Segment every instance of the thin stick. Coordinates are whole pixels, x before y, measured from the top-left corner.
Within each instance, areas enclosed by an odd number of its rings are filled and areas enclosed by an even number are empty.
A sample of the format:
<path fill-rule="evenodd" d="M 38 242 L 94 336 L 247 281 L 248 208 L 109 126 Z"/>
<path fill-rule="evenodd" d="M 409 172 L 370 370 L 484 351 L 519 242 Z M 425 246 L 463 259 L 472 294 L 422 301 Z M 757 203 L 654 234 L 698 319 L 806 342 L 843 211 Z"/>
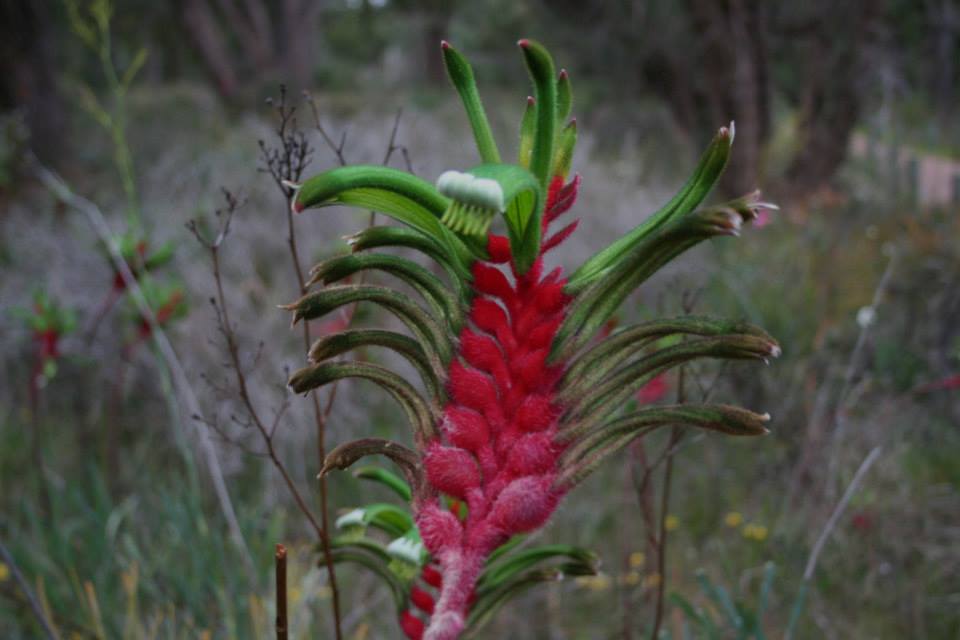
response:
<path fill-rule="evenodd" d="M 215 308 L 220 331 L 224 338 L 231 365 L 234 371 L 238 393 L 252 423 L 260 434 L 266 448 L 266 454 L 280 473 L 298 507 L 308 520 L 319 539 L 323 538 L 323 529 L 316 519 L 298 490 L 292 478 L 276 452 L 273 440 L 274 425 L 268 428 L 256 409 L 249 391 L 240 356 L 239 343 L 231 321 L 221 275 L 219 251 L 223 241 L 228 235 L 232 216 L 238 205 L 236 198 L 228 194 L 228 207 L 225 213 L 224 224 L 216 238 L 211 243 L 202 239 L 195 224 L 187 224 L 189 228 L 210 253 L 213 273 L 216 289 Z"/>
<path fill-rule="evenodd" d="M 280 149 L 270 150 L 261 142 L 266 169 L 274 179 L 284 196 L 288 235 L 288 247 L 301 296 L 308 291 L 300 259 L 295 226 L 293 220 L 292 202 L 296 192 L 285 184 L 299 181 L 313 154 L 304 136 L 297 128 L 295 117 L 295 107 L 287 107 L 285 87 L 281 84 L 279 104 L 275 107 L 280 121 L 276 132 L 281 144 Z M 335 636 L 337 640 L 343 640 L 339 590 L 336 577 L 335 565 L 332 558 L 329 534 L 328 486 L 324 475 L 318 478 L 319 485 L 321 525 L 319 530 L 320 540 L 332 596 Z M 326 432 L 325 413 L 321 408 L 316 389 L 309 393 L 314 416 L 317 439 L 317 455 L 321 467 L 326 456 L 325 436 Z M 312 342 L 309 322 L 303 324 L 304 349 L 308 351 Z M 342 155 L 343 140 L 337 154 L 342 165 L 345 161 Z"/>
<path fill-rule="evenodd" d="M 45 636 L 50 640 L 56 640 L 57 637 L 38 600 L 20 570 L 12 555 L 0 539 L 0 558 L 9 567 L 17 583 L 29 602 L 32 611 L 43 631 Z"/>
<path fill-rule="evenodd" d="M 200 405 L 183 367 L 170 342 L 149 305 L 138 282 L 112 240 L 111 230 L 103 214 L 94 203 L 74 193 L 60 176 L 47 168 L 31 153 L 27 157 L 27 162 L 33 166 L 34 172 L 41 182 L 63 202 L 84 214 L 95 231 L 108 250 L 115 268 L 120 274 L 140 314 L 146 321 L 151 330 L 151 334 L 166 365 L 173 375 L 190 415 L 200 415 Z M 254 582 L 256 574 L 251 556 L 236 515 L 216 452 L 205 429 L 198 429 L 198 438 L 220 507 L 226 521 L 232 541 L 239 550 L 249 579 Z"/>
<path fill-rule="evenodd" d="M 832 415 L 832 423 L 835 427 L 832 434 L 827 435 L 832 441 L 828 448 L 831 453 L 828 466 L 826 490 L 831 498 L 835 495 L 834 490 L 836 476 L 838 469 L 838 455 L 846 428 L 846 405 L 855 379 L 861 368 L 861 354 L 865 347 L 868 334 L 873 322 L 866 322 L 861 328 L 855 345 L 848 362 L 842 387 L 838 396 L 836 407 Z M 894 252 L 890 257 L 886 267 L 875 289 L 871 304 L 871 308 L 875 310 L 880 304 L 886 292 L 890 280 L 897 264 L 897 256 Z"/>
<path fill-rule="evenodd" d="M 277 640 L 287 640 L 288 636 L 287 593 L 287 579 L 286 564 L 287 552 L 284 545 L 278 543 L 276 546 L 275 558 L 276 580 L 276 634 Z"/>
<path fill-rule="evenodd" d="M 785 640 L 791 640 L 804 605 L 806 594 L 815 571 L 820 554 L 827 540 L 832 533 L 867 472 L 881 454 L 882 445 L 878 445 L 867 455 L 856 472 L 845 492 L 826 523 L 811 551 L 803 576 L 803 581 L 797 598 L 784 636 Z"/>
<path fill-rule="evenodd" d="M 667 562 L 666 555 L 668 535 L 666 523 L 668 517 L 671 488 L 674 456 L 668 455 L 665 462 L 664 477 L 661 495 L 657 557 L 659 580 L 657 586 L 657 594 L 654 625 L 651 635 L 651 640 L 656 640 L 663 622 Z M 682 427 L 674 426 L 671 430 L 667 451 L 673 450 L 682 438 L 684 432 Z M 678 403 L 682 405 L 685 400 L 684 385 L 684 377 L 685 369 L 681 367 L 678 378 Z"/>

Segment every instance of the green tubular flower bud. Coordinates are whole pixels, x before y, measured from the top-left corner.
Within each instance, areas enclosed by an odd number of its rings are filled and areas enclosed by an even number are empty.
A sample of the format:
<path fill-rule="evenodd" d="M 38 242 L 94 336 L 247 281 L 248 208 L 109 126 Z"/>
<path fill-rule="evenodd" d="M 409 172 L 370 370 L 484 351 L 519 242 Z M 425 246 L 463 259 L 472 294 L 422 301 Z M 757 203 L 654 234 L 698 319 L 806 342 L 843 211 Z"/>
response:
<path fill-rule="evenodd" d="M 417 341 L 405 335 L 380 329 L 351 329 L 326 335 L 316 340 L 308 352 L 308 358 L 311 363 L 319 363 L 336 357 L 355 349 L 373 346 L 388 348 L 402 356 L 417 370 L 432 401 L 434 406 L 439 407 L 444 399 L 443 390 L 446 379 L 446 370 L 433 368 L 438 363 L 429 360 L 423 349 Z"/>
<path fill-rule="evenodd" d="M 647 408 L 603 423 L 581 434 L 570 447 L 565 450 L 560 459 L 561 473 L 556 482 L 558 487 L 569 488 L 577 484 L 611 455 L 618 451 L 635 438 L 657 428 L 673 424 L 687 425 L 735 436 L 754 436 L 768 434 L 766 424 L 770 418 L 769 414 L 759 414 L 737 407 L 726 405 L 671 405 Z"/>
<path fill-rule="evenodd" d="M 576 298 L 554 341 L 552 358 L 556 361 L 571 356 L 585 344 L 617 309 L 631 292 L 673 258 L 704 240 L 720 235 L 737 235 L 745 215 L 726 206 L 717 206 L 695 212 L 671 223 L 631 247 L 623 257 L 600 278 L 581 290 L 568 286 L 567 293 L 575 293 Z"/>
<path fill-rule="evenodd" d="M 436 426 L 439 416 L 411 385 L 395 373 L 381 366 L 360 362 L 326 362 L 303 368 L 293 373 L 287 383 L 295 393 L 305 393 L 344 378 L 362 378 L 374 382 L 390 393 L 403 409 L 414 431 L 416 441 L 423 445 L 437 436 Z"/>
<path fill-rule="evenodd" d="M 565 182 L 571 168 L 573 155 L 577 139 L 577 122 L 574 118 L 559 133 L 555 152 L 554 153 L 554 161 L 551 176 L 561 176 Z"/>
<path fill-rule="evenodd" d="M 536 130 L 530 164 L 531 172 L 538 178 L 542 189 L 546 190 L 549 183 L 557 115 L 557 81 L 552 58 L 544 47 L 535 41 L 523 39 L 518 42 L 534 85 L 536 117 Z"/>
<path fill-rule="evenodd" d="M 431 364 L 431 369 L 443 368 L 452 355 L 452 346 L 450 342 L 450 332 L 446 330 L 429 314 L 420 307 L 407 295 L 384 287 L 369 285 L 334 285 L 317 292 L 308 294 L 289 305 L 280 305 L 282 309 L 294 311 L 294 323 L 304 320 L 317 319 L 345 305 L 360 302 L 371 302 L 379 305 L 392 313 L 405 324 L 423 346 Z"/>
<path fill-rule="evenodd" d="M 356 165 L 336 168 L 317 175 L 296 186 L 296 194 L 292 206 L 296 213 L 308 208 L 336 205 L 346 205 L 381 212 L 413 228 L 442 243 L 461 261 L 468 264 L 476 257 L 481 257 L 440 223 L 440 218 L 450 205 L 449 199 L 440 194 L 431 184 L 411 174 L 387 167 L 368 165 Z"/>
<path fill-rule="evenodd" d="M 635 325 L 615 333 L 601 341 L 573 361 L 568 368 L 561 383 L 560 391 L 585 381 L 587 389 L 630 357 L 643 351 L 653 342 L 662 337 L 683 335 L 712 336 L 740 334 L 753 335 L 767 340 L 776 347 L 770 354 L 775 357 L 779 355 L 779 347 L 774 339 L 761 329 L 747 323 L 723 320 L 700 316 L 685 316 L 672 319 L 657 320 Z"/>
<path fill-rule="evenodd" d="M 658 211 L 628 233 L 589 259 L 570 276 L 568 288 L 571 293 L 578 291 L 598 278 L 607 270 L 618 263 L 629 252 L 652 233 L 667 223 L 691 212 L 699 205 L 711 190 L 725 168 L 735 135 L 734 122 L 728 127 L 722 127 L 704 153 L 695 171 L 678 193 Z"/>
<path fill-rule="evenodd" d="M 536 131 L 536 101 L 532 96 L 528 96 L 526 106 L 521 120 L 520 137 L 518 156 L 518 165 L 529 170 Z"/>
<path fill-rule="evenodd" d="M 410 502 L 412 498 L 412 492 L 409 485 L 402 479 L 391 471 L 380 467 L 372 466 L 366 466 L 355 470 L 352 475 L 359 479 L 363 479 L 378 483 L 388 488 L 392 491 L 405 502 Z"/>
<path fill-rule="evenodd" d="M 572 88 L 568 72 L 564 69 L 561 69 L 557 82 L 557 122 L 558 126 L 562 126 L 571 113 L 573 100 Z"/>
<path fill-rule="evenodd" d="M 369 226 L 345 239 L 353 252 L 361 252 L 371 249 L 385 246 L 410 248 L 425 254 L 439 264 L 447 273 L 458 295 L 464 300 L 466 295 L 466 285 L 473 279 L 467 263 L 462 260 L 446 244 L 415 229 L 396 226 Z"/>
<path fill-rule="evenodd" d="M 330 258 L 314 266 L 310 272 L 311 277 L 307 283 L 308 288 L 318 283 L 328 284 L 341 281 L 360 271 L 367 270 L 380 270 L 399 278 L 418 291 L 434 312 L 447 321 L 452 331 L 458 332 L 464 322 L 461 302 L 449 290 L 440 279 L 422 266 L 408 259 L 396 256 L 378 253 L 354 253 Z"/>
<path fill-rule="evenodd" d="M 477 144 L 482 161 L 488 163 L 500 163 L 500 155 L 498 150 L 477 89 L 472 69 L 468 61 L 447 42 L 443 40 L 441 44 L 444 63 L 451 81 L 461 98 Z"/>

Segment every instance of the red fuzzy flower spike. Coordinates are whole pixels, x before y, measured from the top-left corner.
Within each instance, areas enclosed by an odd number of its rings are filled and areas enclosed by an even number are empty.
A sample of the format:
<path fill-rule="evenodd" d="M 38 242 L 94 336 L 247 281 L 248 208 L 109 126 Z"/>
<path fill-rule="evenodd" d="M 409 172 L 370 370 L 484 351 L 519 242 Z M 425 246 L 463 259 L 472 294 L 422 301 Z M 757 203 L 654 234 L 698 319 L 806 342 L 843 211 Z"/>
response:
<path fill-rule="evenodd" d="M 444 493 L 468 500 L 469 512 L 461 531 L 443 523 L 450 513 L 435 508 L 418 510 L 417 523 L 421 530 L 450 532 L 423 537 L 428 550 L 439 562 L 445 578 L 434 618 L 453 634 L 434 638 L 456 637 L 464 623 L 474 583 L 486 557 L 512 536 L 541 527 L 553 512 L 563 492 L 554 486 L 557 462 L 564 446 L 555 443 L 558 410 L 554 396 L 561 369 L 546 363 L 547 350 L 565 314 L 570 299 L 562 292 L 565 281 L 559 273 L 541 277 L 540 261 L 524 275 L 507 275 L 495 266 L 502 258 L 495 235 L 490 241 L 492 261 L 474 263 L 474 296 L 468 317 L 473 326 L 464 328 L 460 336 L 461 351 L 450 370 L 450 402 L 444 409 L 445 419 L 441 427 L 443 444 L 438 440 L 428 446 L 424 466 L 429 482 Z M 548 230 L 559 202 L 568 208 L 574 201 L 579 178 L 565 186 L 554 179 L 543 220 L 544 233 Z M 492 456 L 482 457 L 481 451 L 492 452 Z"/>

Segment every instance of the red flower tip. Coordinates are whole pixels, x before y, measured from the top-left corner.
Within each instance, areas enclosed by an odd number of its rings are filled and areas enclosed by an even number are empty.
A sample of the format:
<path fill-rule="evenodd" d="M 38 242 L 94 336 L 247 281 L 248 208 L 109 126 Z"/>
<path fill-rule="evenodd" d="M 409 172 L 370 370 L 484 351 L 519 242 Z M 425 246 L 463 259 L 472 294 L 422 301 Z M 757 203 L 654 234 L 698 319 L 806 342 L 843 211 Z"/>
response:
<path fill-rule="evenodd" d="M 439 589 L 442 585 L 442 576 L 440 572 L 432 566 L 428 565 L 422 568 L 421 577 L 426 584 Z"/>
<path fill-rule="evenodd" d="M 423 636 L 425 628 L 424 622 L 410 612 L 410 611 L 406 611 L 401 614 L 399 623 L 404 633 L 409 640 L 420 640 Z"/>
<path fill-rule="evenodd" d="M 568 77 L 568 73 L 566 69 L 561 69 L 559 73 L 559 79 L 563 80 L 567 78 Z"/>
<path fill-rule="evenodd" d="M 449 42 L 445 40 L 441 40 L 441 47 L 444 51 L 445 50 L 449 49 L 451 46 Z"/>
<path fill-rule="evenodd" d="M 293 205 L 293 210 L 295 213 L 299 213 L 303 211 L 305 207 L 301 202 L 297 201 L 295 201 Z"/>
<path fill-rule="evenodd" d="M 463 531 L 461 523 L 454 514 L 441 508 L 436 504 L 429 504 L 422 508 L 416 519 L 417 526 L 424 544 L 430 553 L 437 557 L 444 550 L 459 544 Z"/>
<path fill-rule="evenodd" d="M 479 486 L 481 481 L 479 469 L 475 460 L 466 450 L 455 447 L 447 447 L 434 442 L 429 447 L 423 463 L 429 481 L 432 486 L 444 493 L 459 499 L 465 499 L 468 491 Z"/>
<path fill-rule="evenodd" d="M 527 104 L 532 107 L 535 103 L 536 102 L 534 97 L 532 96 L 528 96 L 527 99 Z"/>
<path fill-rule="evenodd" d="M 526 49 L 530 46 L 530 43 L 528 39 L 519 39 L 517 43 L 519 47 Z"/>
<path fill-rule="evenodd" d="M 433 597 L 425 591 L 414 585 L 411 589 L 410 598 L 414 605 L 419 609 L 428 614 L 432 614 L 434 610 L 435 602 Z"/>
<path fill-rule="evenodd" d="M 498 264 L 509 262 L 512 256 L 508 238 L 505 236 L 491 234 L 488 239 L 487 247 L 487 251 L 490 257 L 490 262 Z"/>

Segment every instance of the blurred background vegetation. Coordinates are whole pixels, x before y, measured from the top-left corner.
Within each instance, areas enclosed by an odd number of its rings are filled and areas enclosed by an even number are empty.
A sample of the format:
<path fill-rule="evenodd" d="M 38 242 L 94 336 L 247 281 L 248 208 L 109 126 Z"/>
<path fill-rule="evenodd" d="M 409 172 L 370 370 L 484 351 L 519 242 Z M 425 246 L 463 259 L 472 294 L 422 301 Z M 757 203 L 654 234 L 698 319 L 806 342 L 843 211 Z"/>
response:
<path fill-rule="evenodd" d="M 215 292 L 208 254 L 183 226 L 215 229 L 221 187 L 243 196 L 220 264 L 254 400 L 268 418 L 283 406 L 276 453 L 309 505 L 317 505 L 315 434 L 305 399 L 286 397 L 285 374 L 303 363 L 303 343 L 276 306 L 299 295 L 287 248 L 285 200 L 266 173 L 262 148 L 276 147 L 279 86 L 311 151 L 308 175 L 345 161 L 405 165 L 432 182 L 441 171 L 475 164 L 466 122 L 444 76 L 438 44 L 445 37 L 472 58 L 499 140 L 514 141 L 529 88 L 513 43 L 521 36 L 541 39 L 573 78 L 581 143 L 573 167 L 585 180 L 576 212 L 585 221 L 559 262 L 570 267 L 641 220 L 671 194 L 717 127 L 737 120 L 734 156 L 720 190 L 735 196 L 759 186 L 783 208 L 763 226 L 699 249 L 645 287 L 630 309 L 638 317 L 693 311 L 744 318 L 770 330 L 785 352 L 767 368 L 689 368 L 681 390 L 771 412 L 771 435 L 744 442 L 702 436 L 687 438 L 675 452 L 664 572 L 652 527 L 663 470 L 652 467 L 666 443 L 646 438 L 569 498 L 541 539 L 592 547 L 604 561 L 601 576 L 542 587 L 507 607 L 488 629 L 488 638 L 649 638 L 659 582 L 666 584 L 664 637 L 795 638 L 960 638 L 960 5 L 954 0 L 712 1 L 442 0 L 112 0 L 1 0 L 0 10 L 0 520 L 0 637 L 42 638 L 41 617 L 63 638 L 254 638 L 271 634 L 273 543 L 289 546 L 292 636 L 331 638 L 327 575 L 316 566 L 315 539 L 280 477 L 244 418 L 209 298 Z M 137 270 L 156 324 L 133 304 L 87 220 L 39 182 L 34 155 L 104 211 L 126 262 Z M 327 443 L 403 429 L 389 400 L 360 383 L 343 383 L 328 415 Z M 351 639 L 399 637 L 387 595 L 371 577 L 346 567 L 340 571 L 345 630 Z M 361 228 L 368 213 L 351 218 L 312 213 L 296 221 L 304 261 L 346 250 L 341 235 Z M 857 468 L 876 446 L 879 456 L 830 533 L 807 588 L 803 577 L 812 548 Z M 202 451 L 212 441 L 247 548 L 232 542 Z M 331 513 L 384 497 L 345 473 L 330 477 Z M 151 340 L 158 323 L 168 334 L 199 402 L 200 421 Z M 681 382 L 670 378 L 648 401 L 677 395 Z M 361 307 L 357 322 L 381 322 Z"/>

